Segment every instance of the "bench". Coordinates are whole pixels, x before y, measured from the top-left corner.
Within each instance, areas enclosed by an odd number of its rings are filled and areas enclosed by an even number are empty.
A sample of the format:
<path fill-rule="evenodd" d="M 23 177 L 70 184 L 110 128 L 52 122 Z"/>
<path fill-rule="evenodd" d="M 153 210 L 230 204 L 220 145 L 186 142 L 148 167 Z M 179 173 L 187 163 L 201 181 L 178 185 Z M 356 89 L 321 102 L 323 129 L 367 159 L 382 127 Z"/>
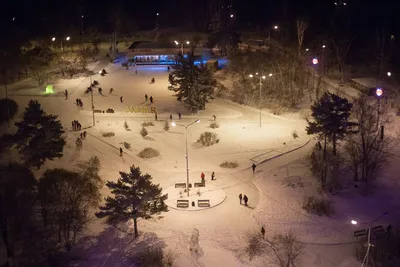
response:
<path fill-rule="evenodd" d="M 208 200 L 198 200 L 198 207 L 210 207 L 210 201 Z"/>
<path fill-rule="evenodd" d="M 194 183 L 194 187 L 196 188 L 197 187 L 205 187 L 205 183 Z"/>
<path fill-rule="evenodd" d="M 189 200 L 177 200 L 177 208 L 188 208 L 189 206 Z"/>
<path fill-rule="evenodd" d="M 102 113 L 102 110 L 95 110 L 97 109 L 93 110 L 94 113 Z"/>
<path fill-rule="evenodd" d="M 106 113 L 114 113 L 114 110 L 109 108 L 109 109 L 106 110 Z"/>
<path fill-rule="evenodd" d="M 186 183 L 175 183 L 175 188 L 186 188 Z"/>

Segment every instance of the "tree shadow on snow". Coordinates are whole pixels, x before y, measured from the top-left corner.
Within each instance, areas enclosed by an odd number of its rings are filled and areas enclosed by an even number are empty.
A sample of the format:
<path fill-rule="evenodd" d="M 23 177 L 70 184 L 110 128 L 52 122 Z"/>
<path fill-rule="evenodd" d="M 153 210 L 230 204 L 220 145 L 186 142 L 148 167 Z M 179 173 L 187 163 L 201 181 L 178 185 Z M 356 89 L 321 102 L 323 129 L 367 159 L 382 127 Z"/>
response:
<path fill-rule="evenodd" d="M 82 238 L 75 247 L 72 252 L 77 260 L 73 266 L 91 267 L 92 266 L 117 266 L 121 264 L 128 266 L 131 266 L 139 254 L 144 253 L 151 247 L 155 247 L 163 249 L 166 246 L 164 241 L 159 238 L 156 234 L 152 232 L 142 233 L 135 239 L 133 234 L 123 231 L 111 226 L 107 228 L 97 236 L 90 236 Z"/>
<path fill-rule="evenodd" d="M 149 136 L 145 136 L 144 139 L 147 140 L 151 141 L 155 141 L 155 139 Z"/>

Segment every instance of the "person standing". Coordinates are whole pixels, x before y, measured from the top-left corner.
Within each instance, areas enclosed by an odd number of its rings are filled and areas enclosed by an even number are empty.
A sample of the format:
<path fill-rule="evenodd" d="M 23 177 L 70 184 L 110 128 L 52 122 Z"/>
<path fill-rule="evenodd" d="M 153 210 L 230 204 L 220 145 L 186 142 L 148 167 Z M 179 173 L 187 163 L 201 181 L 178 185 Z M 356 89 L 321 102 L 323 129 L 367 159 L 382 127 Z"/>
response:
<path fill-rule="evenodd" d="M 211 175 L 211 180 L 214 180 L 215 176 L 215 172 L 213 171 Z"/>
<path fill-rule="evenodd" d="M 84 139 L 86 139 L 86 131 L 84 131 L 83 134 Z"/>
<path fill-rule="evenodd" d="M 202 171 L 201 176 L 201 182 L 204 183 L 205 183 L 205 175 Z"/>
<path fill-rule="evenodd" d="M 255 173 L 256 165 L 254 162 L 252 165 L 253 175 Z"/>
<path fill-rule="evenodd" d="M 146 103 L 148 100 L 148 96 L 149 95 L 145 94 L 145 99 Z"/>
<path fill-rule="evenodd" d="M 181 113 L 179 111 L 178 116 L 179 120 L 183 119 L 182 118 Z"/>
<path fill-rule="evenodd" d="M 123 155 L 123 151 L 121 147 L 120 146 L 119 152 L 120 150 L 120 157 L 124 156 Z"/>
<path fill-rule="evenodd" d="M 158 116 L 156 111 L 155 113 L 155 121 L 159 120 L 158 119 Z"/>
<path fill-rule="evenodd" d="M 153 97 L 151 95 L 150 98 L 149 98 L 152 105 L 153 101 Z"/>
<path fill-rule="evenodd" d="M 66 88 L 65 93 L 65 99 L 68 99 L 68 92 Z"/>
<path fill-rule="evenodd" d="M 263 238 L 264 240 L 265 238 L 265 230 L 263 226 L 261 227 L 261 231 Z"/>
<path fill-rule="evenodd" d="M 243 199 L 241 192 L 239 195 L 240 204 L 242 204 L 242 197 Z"/>
<path fill-rule="evenodd" d="M 120 97 L 120 102 L 123 103 L 123 96 Z"/>
<path fill-rule="evenodd" d="M 173 114 L 170 114 L 170 118 L 171 122 L 173 118 L 172 115 Z"/>
<path fill-rule="evenodd" d="M 213 114 L 213 120 L 216 121 L 216 116 L 217 115 Z"/>
<path fill-rule="evenodd" d="M 110 88 L 109 93 L 110 94 L 114 93 L 113 92 L 113 88 Z"/>
<path fill-rule="evenodd" d="M 243 197 L 243 200 L 245 204 L 245 206 L 248 206 L 247 202 L 248 204 L 248 198 L 245 194 Z"/>

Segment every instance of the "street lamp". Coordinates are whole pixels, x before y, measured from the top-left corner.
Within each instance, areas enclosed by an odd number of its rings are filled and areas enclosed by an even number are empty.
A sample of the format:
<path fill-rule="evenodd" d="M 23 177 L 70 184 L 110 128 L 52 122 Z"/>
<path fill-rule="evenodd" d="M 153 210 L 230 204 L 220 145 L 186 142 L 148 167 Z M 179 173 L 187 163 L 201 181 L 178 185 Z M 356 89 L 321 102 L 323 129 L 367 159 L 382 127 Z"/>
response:
<path fill-rule="evenodd" d="M 181 43 L 179 43 L 179 42 L 175 40 L 176 41 L 174 41 L 176 45 L 180 45 L 179 44 L 181 45 L 181 52 L 183 56 L 184 53 L 184 48 L 183 47 L 184 43 L 183 42 Z M 188 46 L 190 43 L 189 41 L 188 41 L 185 42 Z"/>
<path fill-rule="evenodd" d="M 305 51 L 308 52 L 309 50 L 310 49 L 306 48 Z"/>
<path fill-rule="evenodd" d="M 324 45 L 322 45 L 323 50 L 325 48 L 327 47 Z"/>
<path fill-rule="evenodd" d="M 269 43 L 271 42 L 271 28 L 270 28 L 268 29 Z M 274 25 L 272 28 L 274 30 L 278 30 L 279 26 L 278 28 L 278 25 Z"/>
<path fill-rule="evenodd" d="M 387 72 L 387 76 L 391 77 L 390 76 L 393 74 L 391 72 Z"/>
<path fill-rule="evenodd" d="M 230 18 L 233 18 L 235 16 L 232 14 L 231 13 Z"/>
<path fill-rule="evenodd" d="M 259 76 L 257 72 L 256 75 L 250 74 L 249 77 L 252 78 L 256 76 L 259 77 L 259 112 L 260 110 L 259 117 L 259 124 L 261 128 L 262 115 L 261 110 L 262 112 L 262 106 L 261 104 L 262 98 L 262 80 L 267 78 L 266 77 L 266 76 L 260 75 Z M 271 72 L 268 76 L 271 77 L 272 75 L 272 73 Z"/>
<path fill-rule="evenodd" d="M 313 89 L 314 91 L 315 87 L 314 83 L 316 71 L 316 67 L 319 62 L 318 61 L 318 57 L 317 59 L 316 57 L 312 59 L 312 63 L 314 66 L 313 82 Z"/>
<path fill-rule="evenodd" d="M 370 247 L 372 246 L 371 241 L 370 243 L 371 235 L 371 230 L 373 223 L 377 221 L 383 217 L 384 216 L 388 214 L 388 212 L 384 212 L 378 217 L 374 220 L 369 223 L 368 233 L 367 240 L 367 251 L 363 261 L 361 267 L 368 266 L 369 256 Z M 351 220 L 351 222 L 354 226 L 355 225 L 359 223 L 355 220 Z"/>
<path fill-rule="evenodd" d="M 187 133 L 187 128 L 196 123 L 198 123 L 201 121 L 198 119 L 187 125 L 180 125 L 173 122 L 170 124 L 175 127 L 176 126 L 180 126 L 185 128 L 185 137 L 186 155 L 185 154 L 186 161 L 186 165 L 187 183 L 186 187 L 187 191 L 187 195 L 189 198 L 189 159 L 188 150 Z"/>

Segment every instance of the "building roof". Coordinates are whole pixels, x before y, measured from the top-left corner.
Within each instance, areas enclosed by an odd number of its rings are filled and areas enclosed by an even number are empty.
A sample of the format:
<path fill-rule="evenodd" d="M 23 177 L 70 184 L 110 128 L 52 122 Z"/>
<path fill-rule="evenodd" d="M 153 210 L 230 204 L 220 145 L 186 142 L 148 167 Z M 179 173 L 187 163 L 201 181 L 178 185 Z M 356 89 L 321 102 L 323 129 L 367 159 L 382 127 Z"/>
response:
<path fill-rule="evenodd" d="M 143 41 L 133 42 L 132 44 L 128 49 L 132 50 L 137 49 L 176 49 L 177 47 L 177 45 L 175 43 L 171 42 L 159 42 Z"/>

